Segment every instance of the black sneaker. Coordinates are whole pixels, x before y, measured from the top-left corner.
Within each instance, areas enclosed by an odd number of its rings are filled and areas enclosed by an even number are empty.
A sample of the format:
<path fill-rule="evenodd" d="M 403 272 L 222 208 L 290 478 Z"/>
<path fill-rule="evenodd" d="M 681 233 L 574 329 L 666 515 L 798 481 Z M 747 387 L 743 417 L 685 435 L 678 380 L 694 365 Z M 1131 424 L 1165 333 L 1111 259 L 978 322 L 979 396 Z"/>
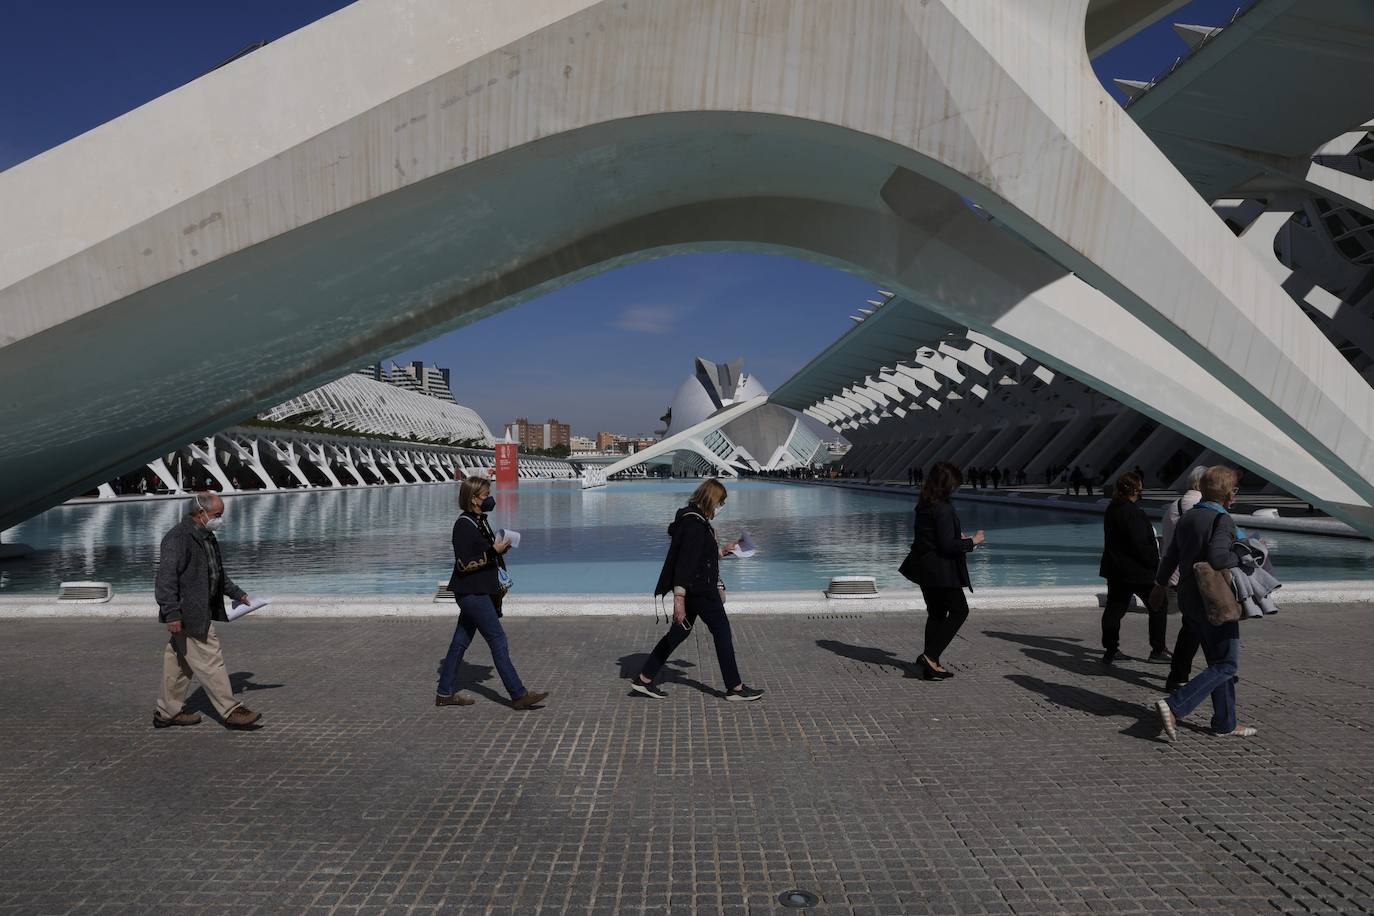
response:
<path fill-rule="evenodd" d="M 1168 649 L 1162 650 L 1153 650 L 1148 657 L 1150 662 L 1172 662 L 1172 654 Z"/>
<path fill-rule="evenodd" d="M 1134 659 L 1116 650 L 1108 650 L 1103 656 L 1101 660 L 1103 665 L 1110 665 L 1116 662 L 1124 662 L 1131 661 Z"/>
<path fill-rule="evenodd" d="M 641 695 L 655 699 L 666 699 L 668 694 L 653 684 L 645 684 L 636 677 L 632 681 L 632 690 Z"/>
<path fill-rule="evenodd" d="M 725 698 L 729 701 L 735 701 L 739 702 L 760 700 L 763 697 L 764 691 L 750 688 L 742 684 L 739 688 L 730 689 L 725 692 Z"/>

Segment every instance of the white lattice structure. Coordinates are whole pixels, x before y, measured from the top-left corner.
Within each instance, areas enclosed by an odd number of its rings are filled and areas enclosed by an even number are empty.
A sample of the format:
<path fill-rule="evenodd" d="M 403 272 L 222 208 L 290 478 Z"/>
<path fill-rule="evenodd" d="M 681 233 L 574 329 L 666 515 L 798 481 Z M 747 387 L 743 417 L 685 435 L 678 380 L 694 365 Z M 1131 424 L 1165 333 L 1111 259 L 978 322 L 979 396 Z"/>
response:
<path fill-rule="evenodd" d="M 412 435 L 422 439 L 462 441 L 478 440 L 485 447 L 493 443 L 492 433 L 477 413 L 466 407 L 356 375 L 349 375 L 285 402 L 260 415 L 262 420 L 299 422 L 308 425 L 393 436 L 404 440 Z"/>

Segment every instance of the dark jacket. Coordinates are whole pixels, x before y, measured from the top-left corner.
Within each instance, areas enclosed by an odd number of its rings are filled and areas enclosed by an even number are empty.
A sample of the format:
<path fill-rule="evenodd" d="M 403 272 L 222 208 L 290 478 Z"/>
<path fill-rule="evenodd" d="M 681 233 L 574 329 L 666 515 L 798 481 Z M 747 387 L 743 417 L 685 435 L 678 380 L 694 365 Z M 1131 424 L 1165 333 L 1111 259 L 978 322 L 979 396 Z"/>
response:
<path fill-rule="evenodd" d="M 903 569 L 903 574 L 923 587 L 963 587 L 972 590 L 965 556 L 974 549 L 972 539 L 963 537 L 958 517 L 952 505 L 947 501 L 917 504 L 914 521 L 914 539 L 910 555 Z"/>
<path fill-rule="evenodd" d="M 701 510 L 690 504 L 678 510 L 667 530 L 671 540 L 669 548 L 655 591 L 655 596 L 669 594 L 676 587 L 683 587 L 688 596 L 718 596 L 720 550 L 713 528 Z"/>
<path fill-rule="evenodd" d="M 1104 545 L 1098 574 L 1107 580 L 1136 584 L 1152 583 L 1158 570 L 1160 559 L 1157 542 L 1152 525 L 1142 508 L 1136 503 L 1125 499 L 1113 501 L 1104 514 Z"/>
<path fill-rule="evenodd" d="M 1190 620 L 1206 624 L 1206 613 L 1192 568 L 1195 562 L 1207 561 L 1216 569 L 1221 570 L 1239 566 L 1239 560 L 1234 548 L 1237 543 L 1235 522 L 1230 515 L 1199 505 L 1187 511 L 1180 519 L 1154 579 L 1157 584 L 1166 585 L 1176 568 L 1180 572 L 1178 591 L 1180 612 Z"/>
<path fill-rule="evenodd" d="M 498 595 L 502 593 L 498 570 L 504 567 L 504 561 L 494 546 L 494 534 L 485 516 L 464 511 L 455 522 L 452 531 L 452 543 L 454 554 L 454 566 L 448 586 L 455 595 L 470 595 L 475 594 Z"/>
<path fill-rule="evenodd" d="M 159 619 L 165 623 L 181 620 L 185 634 L 202 639 L 208 634 L 211 621 L 227 621 L 223 600 L 226 595 L 236 601 L 242 601 L 246 595 L 225 572 L 221 553 L 214 534 L 200 526 L 189 517 L 185 517 L 162 539 L 159 561 L 155 579 L 155 598 L 159 607 Z M 217 581 L 212 582 L 212 556 L 214 567 L 218 569 Z"/>

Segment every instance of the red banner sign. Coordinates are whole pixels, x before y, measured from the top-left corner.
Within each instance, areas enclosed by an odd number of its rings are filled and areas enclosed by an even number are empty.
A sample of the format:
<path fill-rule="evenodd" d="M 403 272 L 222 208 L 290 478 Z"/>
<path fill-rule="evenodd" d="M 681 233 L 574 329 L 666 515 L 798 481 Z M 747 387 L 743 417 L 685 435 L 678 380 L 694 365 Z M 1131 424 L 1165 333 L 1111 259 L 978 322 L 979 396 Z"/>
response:
<path fill-rule="evenodd" d="M 517 467 L 518 459 L 518 445 L 514 443 L 496 443 L 495 448 L 495 482 L 500 483 L 516 483 L 518 479 Z"/>

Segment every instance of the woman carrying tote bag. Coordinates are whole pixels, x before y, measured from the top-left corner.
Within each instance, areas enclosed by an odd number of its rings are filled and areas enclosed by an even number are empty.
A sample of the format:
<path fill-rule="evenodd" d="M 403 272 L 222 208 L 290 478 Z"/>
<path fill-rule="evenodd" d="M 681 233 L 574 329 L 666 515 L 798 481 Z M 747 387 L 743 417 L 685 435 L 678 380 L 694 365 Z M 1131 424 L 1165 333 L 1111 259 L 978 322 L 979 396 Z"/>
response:
<path fill-rule="evenodd" d="M 1166 586 L 1175 569 L 1179 570 L 1178 599 L 1184 626 L 1189 627 L 1198 638 L 1209 666 L 1182 687 L 1154 704 L 1164 731 L 1171 741 L 1177 739 L 1177 720 L 1189 714 L 1210 695 L 1213 706 L 1211 729 L 1218 736 L 1248 737 L 1256 734 L 1256 728 L 1237 724 L 1235 697 L 1235 677 L 1237 673 L 1240 644 L 1238 620 L 1224 610 L 1226 594 L 1205 595 L 1200 587 L 1198 565 L 1204 578 L 1211 578 L 1209 570 L 1224 570 L 1240 565 L 1233 546 L 1237 543 L 1236 525 L 1228 511 L 1237 491 L 1238 473 L 1225 466 L 1212 466 L 1203 474 L 1200 488 L 1203 500 L 1182 516 L 1157 573 L 1150 603 L 1160 607 L 1167 598 Z"/>

